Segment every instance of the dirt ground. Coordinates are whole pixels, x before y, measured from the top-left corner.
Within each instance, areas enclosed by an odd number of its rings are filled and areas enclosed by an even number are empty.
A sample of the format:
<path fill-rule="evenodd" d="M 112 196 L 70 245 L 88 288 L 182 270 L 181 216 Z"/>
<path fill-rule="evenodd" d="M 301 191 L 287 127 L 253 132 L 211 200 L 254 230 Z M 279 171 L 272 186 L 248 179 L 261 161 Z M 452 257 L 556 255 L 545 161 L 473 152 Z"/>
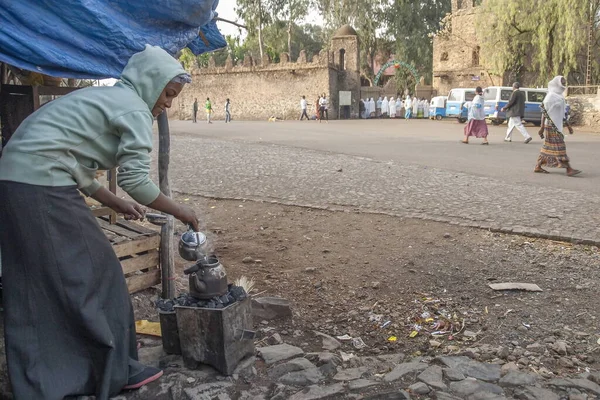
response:
<path fill-rule="evenodd" d="M 286 342 L 297 345 L 308 351 L 321 351 L 321 339 L 311 331 L 317 331 L 334 336 L 360 337 L 367 346 L 360 350 L 345 342 L 343 350 L 358 355 L 393 353 L 428 356 L 464 352 L 483 345 L 525 347 L 536 342 L 546 343 L 561 339 L 568 342 L 568 361 L 558 357 L 543 359 L 541 364 L 558 374 L 572 374 L 589 368 L 598 370 L 600 361 L 600 298 L 597 287 L 600 276 L 600 254 L 595 247 L 508 235 L 432 222 L 347 211 L 328 211 L 248 201 L 220 200 L 185 196 L 177 199 L 196 208 L 216 253 L 227 270 L 230 282 L 243 275 L 255 280 L 254 297 L 280 296 L 292 301 L 293 319 L 280 321 L 253 321 L 260 335 L 265 337 L 277 331 Z M 151 289 L 132 296 L 138 319 L 158 320 L 152 304 L 159 291 Z M 522 282 L 539 284 L 543 292 L 494 291 L 487 284 L 500 282 Z M 178 290 L 185 290 L 186 284 L 182 271 L 187 262 L 177 257 Z M 453 332 L 431 337 L 433 331 L 449 330 L 451 323 Z M 179 235 L 184 228 L 180 223 L 175 229 Z"/>

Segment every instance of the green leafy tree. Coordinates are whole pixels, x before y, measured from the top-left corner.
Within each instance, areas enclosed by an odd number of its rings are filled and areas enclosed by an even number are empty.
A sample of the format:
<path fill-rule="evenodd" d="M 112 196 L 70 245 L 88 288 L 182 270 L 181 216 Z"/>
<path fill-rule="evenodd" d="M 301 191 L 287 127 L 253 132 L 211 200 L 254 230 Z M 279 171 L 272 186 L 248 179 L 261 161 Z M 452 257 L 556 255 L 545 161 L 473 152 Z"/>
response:
<path fill-rule="evenodd" d="M 310 0 L 273 0 L 275 19 L 288 22 L 286 31 L 287 35 L 287 52 L 292 56 L 292 39 L 296 30 L 295 28 L 300 20 L 304 18 L 308 14 L 310 7 Z"/>
<path fill-rule="evenodd" d="M 600 0 L 486 0 L 479 11 L 477 19 L 477 35 L 481 44 L 481 55 L 495 74 L 502 75 L 506 72 L 518 79 L 525 70 L 538 72 L 536 83 L 543 84 L 556 75 L 568 75 L 581 69 L 582 60 L 586 59 L 589 27 L 591 26 L 593 43 L 598 35 L 598 25 L 597 20 L 600 4 Z"/>
<path fill-rule="evenodd" d="M 431 0 L 427 1 L 393 0 L 388 10 L 384 13 L 386 30 L 389 39 L 395 42 L 394 50 L 396 58 L 414 66 L 417 71 L 429 81 L 431 80 L 433 53 L 432 35 L 440 29 L 440 23 L 451 9 L 451 0 Z M 414 77 L 406 70 L 400 67 L 395 75 L 399 88 L 415 87 Z"/>
<path fill-rule="evenodd" d="M 242 18 L 248 28 L 248 37 L 257 37 L 258 48 L 261 59 L 264 53 L 263 43 L 263 30 L 272 20 L 272 15 L 271 11 L 274 7 L 274 0 L 237 0 L 236 12 L 240 18 Z"/>
<path fill-rule="evenodd" d="M 285 34 L 288 28 L 286 21 L 277 21 L 264 28 L 264 52 L 269 55 L 274 62 L 279 62 L 280 54 L 284 52 L 288 52 L 293 60 L 297 59 L 300 51 L 305 50 L 309 59 L 320 51 L 324 45 L 322 29 L 321 27 L 309 24 L 299 26 L 294 24 L 292 27 L 292 35 L 295 39 L 292 43 L 292 47 L 290 52 Z M 251 54 L 257 54 L 259 48 L 257 37 L 248 37 L 244 43 L 244 45 Z"/>

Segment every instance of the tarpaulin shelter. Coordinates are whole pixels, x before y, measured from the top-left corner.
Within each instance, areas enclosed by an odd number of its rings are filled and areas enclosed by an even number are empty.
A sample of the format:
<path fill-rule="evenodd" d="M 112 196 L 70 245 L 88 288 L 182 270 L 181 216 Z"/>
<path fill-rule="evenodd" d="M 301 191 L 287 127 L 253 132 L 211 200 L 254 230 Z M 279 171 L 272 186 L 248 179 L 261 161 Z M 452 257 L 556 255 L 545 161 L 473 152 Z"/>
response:
<path fill-rule="evenodd" d="M 160 46 L 173 55 L 187 46 L 195 55 L 225 47 L 226 43 L 215 22 L 218 0 L 163 0 L 159 1 L 123 0 L 0 0 L 0 61 L 22 69 L 63 78 L 117 78 L 132 54 L 143 50 L 145 44 Z"/>

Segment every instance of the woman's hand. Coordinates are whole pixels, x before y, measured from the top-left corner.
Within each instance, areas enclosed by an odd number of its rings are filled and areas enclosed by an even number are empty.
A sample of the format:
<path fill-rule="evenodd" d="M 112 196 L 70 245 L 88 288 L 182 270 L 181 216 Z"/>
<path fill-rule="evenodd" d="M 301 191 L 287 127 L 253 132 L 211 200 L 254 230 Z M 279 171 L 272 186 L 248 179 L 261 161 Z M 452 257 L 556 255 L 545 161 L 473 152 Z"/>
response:
<path fill-rule="evenodd" d="M 544 129 L 543 127 L 538 131 L 538 135 L 539 135 L 541 139 L 544 139 L 545 135 L 544 137 Z"/>
<path fill-rule="evenodd" d="M 130 201 L 122 199 L 118 199 L 111 207 L 114 211 L 118 213 L 123 215 L 126 220 L 139 220 L 143 219 L 146 211 L 144 207 L 134 201 Z"/>
<path fill-rule="evenodd" d="M 574 132 L 572 127 L 569 125 L 567 125 L 568 131 L 569 129 L 569 134 L 573 135 Z"/>
<path fill-rule="evenodd" d="M 194 211 L 191 207 L 184 205 L 179 205 L 179 211 L 173 216 L 185 224 L 189 224 L 193 229 L 195 231 L 199 231 L 199 222 L 197 217 Z"/>

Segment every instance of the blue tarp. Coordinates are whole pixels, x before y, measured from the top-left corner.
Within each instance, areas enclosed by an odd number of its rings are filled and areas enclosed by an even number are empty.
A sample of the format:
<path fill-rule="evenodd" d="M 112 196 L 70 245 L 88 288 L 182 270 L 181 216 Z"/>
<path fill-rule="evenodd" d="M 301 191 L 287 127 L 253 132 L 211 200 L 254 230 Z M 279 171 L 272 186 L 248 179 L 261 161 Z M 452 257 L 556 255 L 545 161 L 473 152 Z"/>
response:
<path fill-rule="evenodd" d="M 0 0 L 0 61 L 24 69 L 62 78 L 118 78 L 131 55 L 144 49 L 145 44 L 158 45 L 173 55 L 187 46 L 197 55 L 225 47 L 226 43 L 214 20 L 218 0 L 159 0 L 155 1 L 135 0 Z"/>

